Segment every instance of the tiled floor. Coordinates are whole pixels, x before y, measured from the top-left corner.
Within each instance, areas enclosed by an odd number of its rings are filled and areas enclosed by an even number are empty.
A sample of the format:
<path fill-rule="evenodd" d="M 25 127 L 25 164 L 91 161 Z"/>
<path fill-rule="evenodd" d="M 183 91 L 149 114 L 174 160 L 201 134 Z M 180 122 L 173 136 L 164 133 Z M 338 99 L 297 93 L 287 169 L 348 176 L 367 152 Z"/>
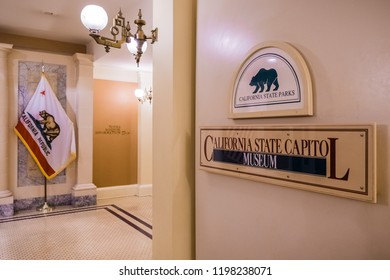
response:
<path fill-rule="evenodd" d="M 42 213 L 38 211 L 24 211 L 8 218 L 0 218 L 0 259 L 15 260 L 145 260 L 151 259 L 152 249 L 152 197 L 142 197 L 133 196 L 129 197 L 113 199 L 99 200 L 96 206 L 74 208 L 70 207 L 59 207 L 48 213 Z"/>

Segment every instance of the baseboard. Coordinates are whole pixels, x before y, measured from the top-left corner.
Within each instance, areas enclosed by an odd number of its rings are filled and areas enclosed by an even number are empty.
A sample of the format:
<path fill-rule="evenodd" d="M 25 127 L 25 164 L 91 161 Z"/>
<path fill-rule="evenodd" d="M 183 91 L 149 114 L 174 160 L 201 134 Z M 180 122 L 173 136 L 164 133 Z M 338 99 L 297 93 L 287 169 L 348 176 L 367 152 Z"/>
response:
<path fill-rule="evenodd" d="M 144 185 L 132 184 L 134 185 L 113 186 L 109 187 L 103 187 L 97 188 L 97 199 L 104 199 L 115 198 L 131 196 L 140 196 L 138 197 L 147 196 L 151 196 L 152 194 L 152 184 Z"/>
<path fill-rule="evenodd" d="M 105 199 L 122 197 L 131 196 L 137 195 L 138 191 L 138 185 L 134 184 L 134 185 L 113 186 L 107 187 L 103 187 L 97 188 L 97 198 L 100 199 Z"/>
<path fill-rule="evenodd" d="M 141 185 L 138 185 L 138 192 L 137 196 L 141 197 L 144 196 L 152 196 L 152 184 L 145 184 Z"/>

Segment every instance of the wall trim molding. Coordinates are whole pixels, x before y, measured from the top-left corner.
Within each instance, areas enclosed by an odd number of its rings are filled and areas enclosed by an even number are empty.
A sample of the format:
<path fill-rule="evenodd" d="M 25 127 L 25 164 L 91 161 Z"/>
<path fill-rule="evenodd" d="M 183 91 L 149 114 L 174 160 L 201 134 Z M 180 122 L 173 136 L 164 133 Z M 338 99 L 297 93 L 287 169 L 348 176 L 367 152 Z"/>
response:
<path fill-rule="evenodd" d="M 46 39 L 19 35 L 0 32 L 0 41 L 3 43 L 12 44 L 14 49 L 30 50 L 68 55 L 72 55 L 75 53 L 86 53 L 87 51 L 85 45 L 81 44 L 72 43 Z"/>

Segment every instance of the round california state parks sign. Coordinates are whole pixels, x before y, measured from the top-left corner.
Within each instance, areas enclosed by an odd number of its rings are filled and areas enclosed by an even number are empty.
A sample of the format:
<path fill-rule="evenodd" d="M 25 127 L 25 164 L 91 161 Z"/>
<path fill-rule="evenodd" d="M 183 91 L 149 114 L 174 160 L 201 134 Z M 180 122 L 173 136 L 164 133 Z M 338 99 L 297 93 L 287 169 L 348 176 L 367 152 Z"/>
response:
<path fill-rule="evenodd" d="M 312 87 L 310 75 L 308 68 L 301 54 L 293 47 L 290 44 L 282 42 L 267 42 L 256 46 L 249 54 L 241 66 L 236 76 L 231 98 L 230 109 L 230 118 L 251 118 L 274 117 L 299 116 L 309 116 L 313 115 L 313 108 Z"/>

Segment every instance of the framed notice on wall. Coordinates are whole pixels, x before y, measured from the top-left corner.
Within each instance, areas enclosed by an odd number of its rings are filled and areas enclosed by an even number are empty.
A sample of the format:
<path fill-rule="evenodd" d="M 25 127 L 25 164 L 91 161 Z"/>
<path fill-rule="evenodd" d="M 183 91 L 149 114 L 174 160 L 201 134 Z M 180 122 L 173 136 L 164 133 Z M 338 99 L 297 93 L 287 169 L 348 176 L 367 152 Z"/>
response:
<path fill-rule="evenodd" d="M 200 168 L 206 171 L 294 188 L 353 199 L 371 202 L 376 202 L 376 125 L 370 125 L 300 126 L 230 127 L 204 127 L 200 129 Z"/>
<path fill-rule="evenodd" d="M 283 42 L 267 42 L 257 46 L 250 51 L 246 59 L 241 65 L 237 74 L 232 92 L 230 106 L 230 118 L 256 118 L 275 117 L 298 116 L 309 116 L 313 115 L 313 108 L 312 85 L 309 71 L 304 59 L 298 51 L 291 45 Z"/>

